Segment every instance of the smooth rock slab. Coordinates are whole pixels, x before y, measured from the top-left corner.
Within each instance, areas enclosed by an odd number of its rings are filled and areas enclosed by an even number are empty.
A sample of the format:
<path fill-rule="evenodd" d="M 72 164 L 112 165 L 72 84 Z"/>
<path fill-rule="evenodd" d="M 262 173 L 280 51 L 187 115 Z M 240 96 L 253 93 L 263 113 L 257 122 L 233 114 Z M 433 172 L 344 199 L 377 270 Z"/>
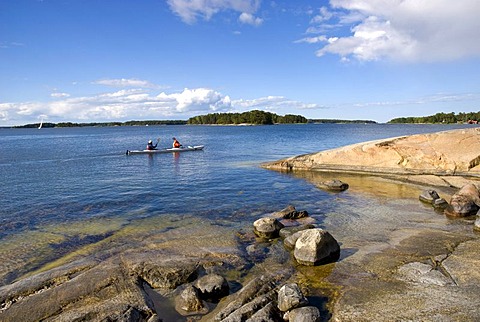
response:
<path fill-rule="evenodd" d="M 410 282 L 417 283 L 434 285 L 443 286 L 450 285 L 454 285 L 454 281 L 444 275 L 440 271 L 433 269 L 432 266 L 418 262 L 414 262 L 401 266 L 398 271 L 400 279 Z"/>
<path fill-rule="evenodd" d="M 294 256 L 298 263 L 311 266 L 332 262 L 338 260 L 340 253 L 340 246 L 333 236 L 328 231 L 318 228 L 305 230 L 297 240 L 295 244 Z"/>

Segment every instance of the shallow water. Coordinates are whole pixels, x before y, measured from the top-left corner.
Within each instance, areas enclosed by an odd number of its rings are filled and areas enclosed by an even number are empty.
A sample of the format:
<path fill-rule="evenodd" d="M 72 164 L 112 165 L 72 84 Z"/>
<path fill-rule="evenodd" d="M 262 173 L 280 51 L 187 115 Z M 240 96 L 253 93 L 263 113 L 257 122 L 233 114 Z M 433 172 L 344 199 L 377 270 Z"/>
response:
<path fill-rule="evenodd" d="M 467 126 L 358 124 L 313 124 L 242 127 L 218 126 L 178 126 L 44 129 L 0 129 L 0 259 L 0 285 L 6 284 L 27 273 L 51 266 L 56 261 L 94 252 L 107 255 L 112 235 L 117 247 L 131 247 L 138 239 L 155 232 L 173 240 L 194 222 L 196 231 L 211 229 L 211 223 L 236 231 L 247 227 L 260 216 L 281 209 L 290 204 L 307 211 L 321 224 L 327 225 L 343 238 L 356 239 L 368 226 L 349 227 L 352 218 L 369 215 L 374 222 L 378 211 L 384 208 L 392 209 L 392 217 L 396 207 L 418 212 L 417 201 L 403 204 L 402 199 L 417 198 L 418 191 L 397 183 L 386 182 L 380 186 L 367 180 L 353 184 L 346 194 L 332 194 L 318 189 L 308 177 L 279 173 L 260 168 L 259 163 L 370 140 L 419 133 L 432 132 Z M 176 136 L 185 145 L 205 144 L 204 151 L 149 156 L 143 155 L 125 156 L 126 149 L 141 149 L 149 139 L 161 138 L 159 146 L 164 147 L 171 144 L 171 136 Z"/>

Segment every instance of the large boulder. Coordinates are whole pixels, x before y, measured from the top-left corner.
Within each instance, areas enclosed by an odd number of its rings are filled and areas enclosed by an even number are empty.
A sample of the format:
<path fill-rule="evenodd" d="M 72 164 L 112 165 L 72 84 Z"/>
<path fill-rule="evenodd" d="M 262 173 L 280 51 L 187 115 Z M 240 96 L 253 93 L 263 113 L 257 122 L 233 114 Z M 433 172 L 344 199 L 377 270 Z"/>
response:
<path fill-rule="evenodd" d="M 338 260 L 340 253 L 340 246 L 333 236 L 328 231 L 318 228 L 305 230 L 297 240 L 295 244 L 294 256 L 298 263 L 311 266 L 332 262 Z"/>
<path fill-rule="evenodd" d="M 478 189 L 474 184 L 471 183 L 464 186 L 456 193 L 452 196 L 450 202 L 449 206 L 445 209 L 445 213 L 450 216 L 461 217 L 471 216 L 476 214 L 480 208 L 480 193 Z"/>
<path fill-rule="evenodd" d="M 255 234 L 259 237 L 269 239 L 273 238 L 277 238 L 279 236 L 279 232 L 284 226 L 283 224 L 279 222 L 276 218 L 266 217 L 256 220 L 253 225 Z"/>

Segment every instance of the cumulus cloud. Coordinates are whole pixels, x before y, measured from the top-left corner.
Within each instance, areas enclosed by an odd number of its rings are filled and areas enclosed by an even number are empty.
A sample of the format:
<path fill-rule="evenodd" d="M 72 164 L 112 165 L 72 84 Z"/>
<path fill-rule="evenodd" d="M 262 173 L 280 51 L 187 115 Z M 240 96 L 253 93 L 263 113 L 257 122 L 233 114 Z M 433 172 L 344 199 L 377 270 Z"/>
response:
<path fill-rule="evenodd" d="M 480 55 L 480 20 L 478 16 L 480 9 L 480 2 L 476 0 L 459 0 L 454 2 L 446 0 L 427 1 L 420 0 L 330 0 L 330 8 L 321 8 L 319 13 L 311 20 L 307 33 L 320 33 L 327 39 L 336 39 L 336 41 L 328 42 L 315 53 L 319 56 L 330 54 L 336 54 L 345 59 L 353 58 L 362 61 L 371 61 L 385 59 L 413 62 L 422 61 L 426 62 L 447 61 Z M 347 27 L 347 35 L 344 34 Z"/>
<path fill-rule="evenodd" d="M 247 13 L 244 12 L 239 16 L 239 20 L 241 23 L 248 24 L 255 26 L 259 26 L 263 23 L 263 19 L 254 16 L 254 15 Z"/>
<path fill-rule="evenodd" d="M 58 97 L 49 102 L 0 103 L 0 119 L 4 125 L 15 124 L 22 124 L 34 122 L 40 117 L 48 118 L 52 122 L 70 121 L 75 122 L 118 121 L 136 119 L 183 119 L 197 115 L 218 112 L 240 112 L 254 109 L 269 110 L 277 110 L 284 109 L 290 111 L 301 109 L 316 109 L 325 107 L 315 104 L 310 104 L 293 100 L 280 96 L 269 96 L 248 100 L 241 99 L 233 100 L 229 96 L 210 88 L 186 88 L 181 91 L 169 93 L 163 92 L 155 95 L 144 89 L 125 89 L 88 96 L 72 97 Z"/>
<path fill-rule="evenodd" d="M 251 14 L 255 13 L 260 4 L 261 0 L 167 0 L 170 9 L 176 14 L 185 22 L 191 24 L 196 22 L 198 18 L 202 18 L 208 20 L 214 15 L 221 11 L 227 10 L 231 10 L 242 13 Z M 261 19 L 255 17 L 252 22 L 257 23 L 261 23 Z"/>

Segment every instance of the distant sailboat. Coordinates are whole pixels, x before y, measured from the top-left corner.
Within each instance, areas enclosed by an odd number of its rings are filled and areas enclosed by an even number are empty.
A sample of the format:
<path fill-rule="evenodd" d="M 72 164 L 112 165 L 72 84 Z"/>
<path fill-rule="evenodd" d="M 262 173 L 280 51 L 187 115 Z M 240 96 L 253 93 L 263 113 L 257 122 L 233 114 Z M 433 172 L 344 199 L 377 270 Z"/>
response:
<path fill-rule="evenodd" d="M 41 129 L 43 125 L 43 119 L 42 119 L 38 128 L 39 129 Z"/>

